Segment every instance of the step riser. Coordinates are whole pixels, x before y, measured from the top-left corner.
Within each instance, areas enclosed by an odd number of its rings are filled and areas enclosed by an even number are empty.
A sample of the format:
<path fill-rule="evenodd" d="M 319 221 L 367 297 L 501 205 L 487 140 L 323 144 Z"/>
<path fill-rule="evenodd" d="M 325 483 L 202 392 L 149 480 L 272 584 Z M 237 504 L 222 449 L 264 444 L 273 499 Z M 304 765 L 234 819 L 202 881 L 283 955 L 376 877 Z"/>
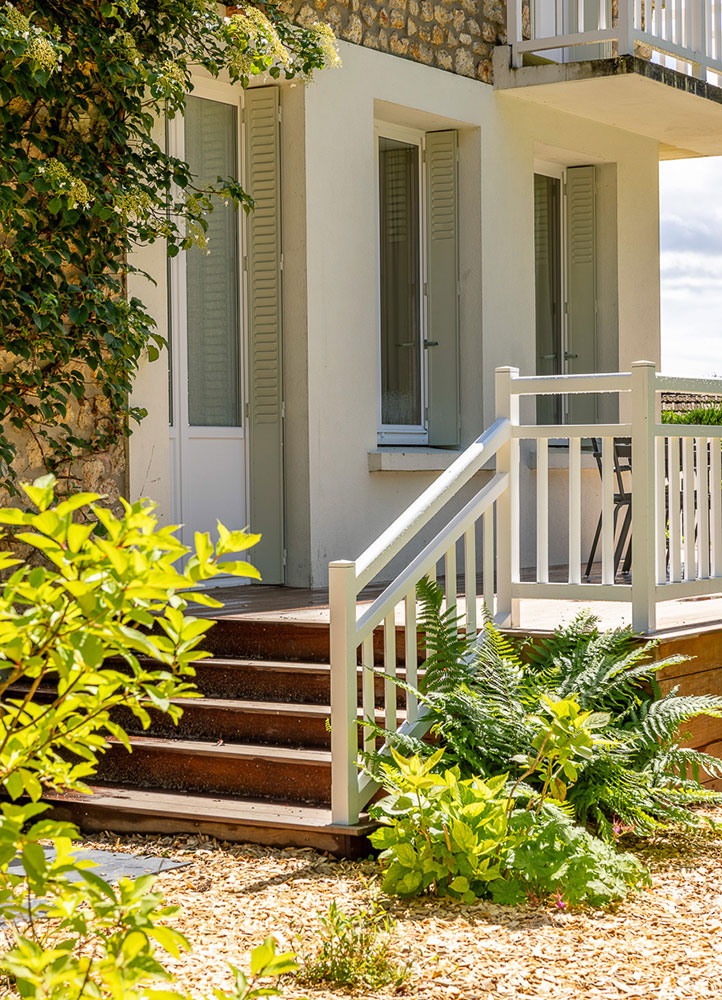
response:
<path fill-rule="evenodd" d="M 271 701 L 302 704 L 319 704 L 328 705 L 330 701 L 330 670 L 319 665 L 319 672 L 279 670 L 260 662 L 256 665 L 240 663 L 236 666 L 217 665 L 209 660 L 196 663 L 195 684 L 203 696 L 210 698 L 227 698 L 257 701 Z M 377 674 L 375 681 L 376 703 L 379 707 L 383 705 L 384 677 Z M 406 693 L 399 689 L 397 701 L 400 707 L 405 703 Z M 360 697 L 362 686 L 362 676 L 359 670 L 357 688 Z"/>
<path fill-rule="evenodd" d="M 251 710 L 233 710 L 221 708 L 204 708 L 199 701 L 199 705 L 187 704 L 183 706 L 183 714 L 177 726 L 163 713 L 151 709 L 151 726 L 146 731 L 130 711 L 123 711 L 115 714 L 116 721 L 132 734 L 142 734 L 174 739 L 205 740 L 214 742 L 255 744 L 316 749 L 330 749 L 330 737 L 325 718 L 267 712 L 255 712 Z"/>
<path fill-rule="evenodd" d="M 256 621 L 233 619 L 219 619 L 210 628 L 201 645 L 204 650 L 217 657 L 232 657 L 239 658 L 328 663 L 330 658 L 330 634 L 328 623 L 304 623 L 280 621 Z M 395 637 L 397 664 L 405 663 L 405 634 L 403 628 L 397 626 Z M 374 656 L 377 663 L 383 662 L 384 650 L 383 628 L 377 628 L 374 632 Z M 424 653 L 423 636 L 419 632 L 418 655 L 420 662 Z"/>
<path fill-rule="evenodd" d="M 299 761 L 290 762 L 267 759 L 262 756 L 246 759 L 218 753 L 211 757 L 184 751 L 181 740 L 176 747 L 155 748 L 136 744 L 131 755 L 121 745 L 113 745 L 102 759 L 97 776 L 98 781 L 131 786 L 205 793 L 262 798 L 285 799 L 322 805 L 330 802 L 331 771 L 330 764 Z"/>

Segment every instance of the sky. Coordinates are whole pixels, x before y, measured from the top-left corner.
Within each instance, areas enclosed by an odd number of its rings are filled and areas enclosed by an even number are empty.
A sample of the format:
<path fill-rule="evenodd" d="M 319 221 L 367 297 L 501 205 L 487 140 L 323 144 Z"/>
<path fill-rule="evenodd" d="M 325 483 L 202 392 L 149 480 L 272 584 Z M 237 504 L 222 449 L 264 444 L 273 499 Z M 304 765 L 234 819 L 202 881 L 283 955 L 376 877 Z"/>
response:
<path fill-rule="evenodd" d="M 717 375 L 722 377 L 722 157 L 662 162 L 660 166 L 661 240 L 662 371 L 667 374 L 701 377 Z"/>

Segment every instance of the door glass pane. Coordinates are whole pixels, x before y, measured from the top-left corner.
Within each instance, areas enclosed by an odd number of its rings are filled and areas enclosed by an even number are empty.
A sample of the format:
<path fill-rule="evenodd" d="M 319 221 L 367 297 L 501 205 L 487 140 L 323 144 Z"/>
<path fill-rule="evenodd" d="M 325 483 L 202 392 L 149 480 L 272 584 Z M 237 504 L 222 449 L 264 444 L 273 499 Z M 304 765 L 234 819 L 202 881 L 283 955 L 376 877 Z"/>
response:
<path fill-rule="evenodd" d="M 207 247 L 192 247 L 186 254 L 188 395 L 188 421 L 191 426 L 242 426 L 239 309 L 239 252 L 236 208 L 216 197 L 213 212 L 208 216 Z M 185 154 L 197 186 L 215 183 L 218 177 L 237 177 L 237 108 L 223 103 L 188 97 L 185 119 Z"/>
<path fill-rule="evenodd" d="M 386 425 L 421 425 L 420 275 L 419 146 L 382 137 L 379 141 L 380 209 L 380 276 L 382 423 Z"/>
<path fill-rule="evenodd" d="M 534 179 L 536 332 L 536 350 L 537 356 L 536 371 L 537 375 L 556 375 L 562 373 L 561 207 L 561 183 L 559 179 L 537 174 Z M 558 423 L 561 418 L 561 396 L 540 396 L 537 401 L 537 419 L 541 424 Z"/>

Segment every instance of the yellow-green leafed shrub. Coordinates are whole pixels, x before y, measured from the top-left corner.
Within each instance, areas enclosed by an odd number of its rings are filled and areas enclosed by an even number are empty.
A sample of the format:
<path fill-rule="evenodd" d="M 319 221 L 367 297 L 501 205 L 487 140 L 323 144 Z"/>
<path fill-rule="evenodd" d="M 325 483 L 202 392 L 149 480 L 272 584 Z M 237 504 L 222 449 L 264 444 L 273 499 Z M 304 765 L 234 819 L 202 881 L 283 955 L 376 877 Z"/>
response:
<path fill-rule="evenodd" d="M 184 614 L 189 598 L 209 606 L 221 606 L 208 595 L 191 589 L 219 573 L 258 577 L 257 570 L 234 556 L 256 543 L 258 536 L 219 527 L 219 542 L 214 548 L 208 535 L 197 534 L 193 552 L 180 543 L 173 527 L 159 527 L 150 502 L 124 503 L 122 516 L 116 517 L 95 494 L 84 493 L 55 504 L 52 476 L 23 487 L 36 510 L 0 509 L 0 519 L 17 541 L 43 554 L 43 565 L 31 567 L 11 551 L 0 554 L 0 770 L 5 802 L 0 805 L 0 917 L 8 944 L 0 955 L 0 989 L 33 1000 L 168 1000 L 179 997 L 163 964 L 164 953 L 177 957 L 189 942 L 168 924 L 176 909 L 165 905 L 151 875 L 110 885 L 72 855 L 73 826 L 44 818 L 43 789 L 83 790 L 111 736 L 127 744 L 127 735 L 114 719 L 113 711 L 122 706 L 148 726 L 150 706 L 177 719 L 182 711 L 172 699 L 194 695 L 192 662 L 206 655 L 199 649 L 210 622 Z M 268 980 L 297 968 L 291 955 L 278 955 L 271 939 L 253 953 L 250 980 L 233 968 L 234 990 L 215 996 L 240 1000 L 278 991 Z M 49 840 L 54 844 L 53 856 L 42 850 Z"/>

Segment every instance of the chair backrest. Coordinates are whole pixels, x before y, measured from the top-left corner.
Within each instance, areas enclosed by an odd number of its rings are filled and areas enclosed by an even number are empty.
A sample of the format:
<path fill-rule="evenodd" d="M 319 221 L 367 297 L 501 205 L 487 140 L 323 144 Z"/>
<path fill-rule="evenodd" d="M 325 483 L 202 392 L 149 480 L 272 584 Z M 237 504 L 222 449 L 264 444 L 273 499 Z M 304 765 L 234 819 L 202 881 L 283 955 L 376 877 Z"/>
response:
<path fill-rule="evenodd" d="M 627 437 L 614 438 L 613 458 L 615 475 L 617 486 L 617 497 L 626 500 L 631 500 L 631 491 L 626 486 L 624 480 L 625 473 L 631 474 L 632 468 L 632 453 L 631 438 Z M 600 438 L 592 438 L 592 453 L 596 462 L 600 478 L 602 477 L 602 442 Z"/>

